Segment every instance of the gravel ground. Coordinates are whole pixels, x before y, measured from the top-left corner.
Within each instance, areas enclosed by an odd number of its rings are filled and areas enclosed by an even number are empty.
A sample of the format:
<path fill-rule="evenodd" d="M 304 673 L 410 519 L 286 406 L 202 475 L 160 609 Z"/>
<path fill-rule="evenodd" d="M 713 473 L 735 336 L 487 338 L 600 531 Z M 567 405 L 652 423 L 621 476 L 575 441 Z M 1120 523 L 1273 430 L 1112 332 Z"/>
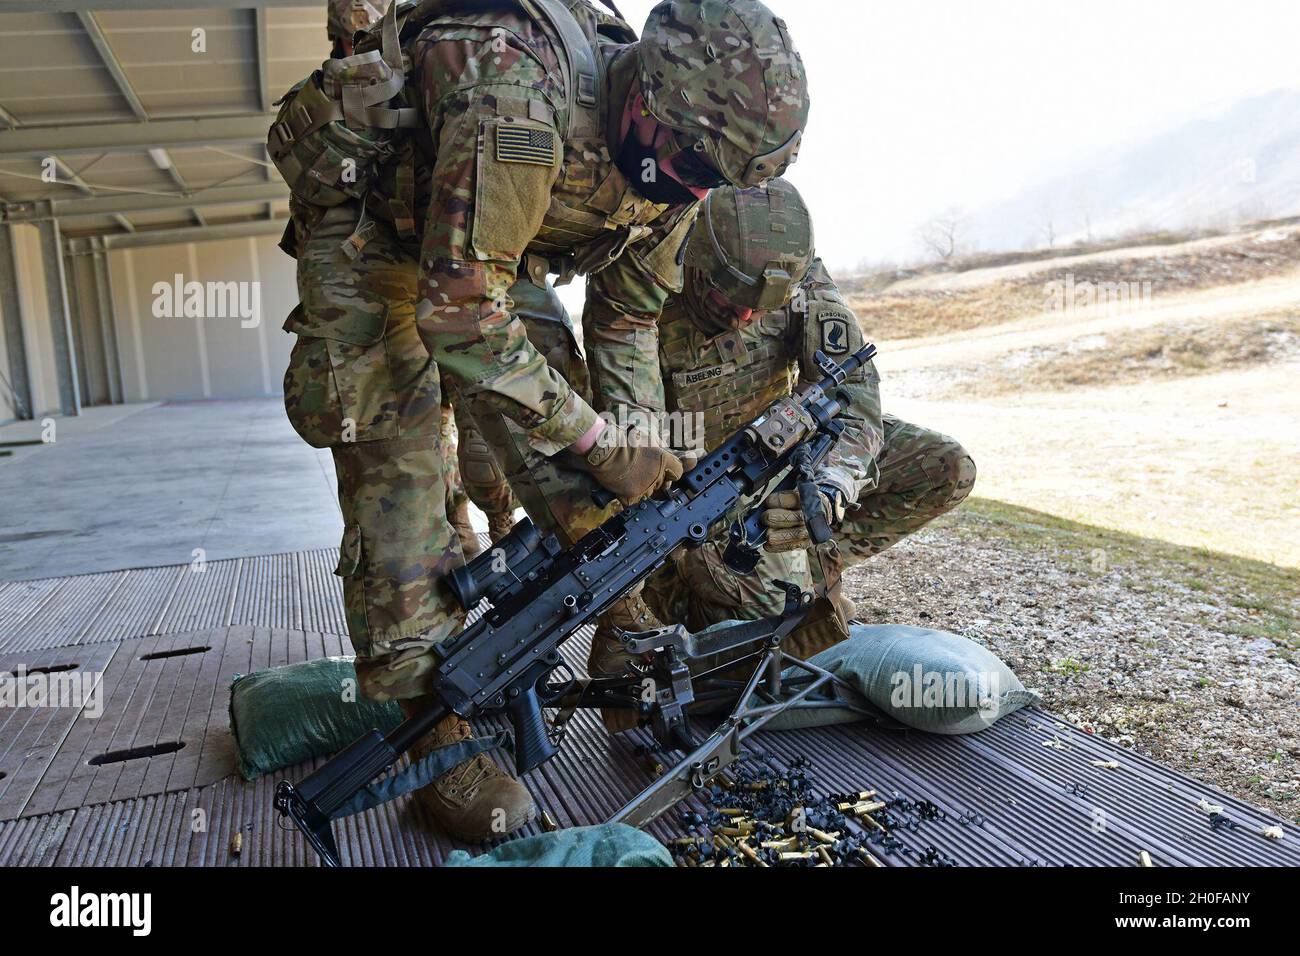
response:
<path fill-rule="evenodd" d="M 901 623 L 950 630 L 985 644 L 1010 665 L 1026 686 L 1043 694 L 1045 707 L 1073 722 L 1290 820 L 1300 821 L 1300 672 L 1293 655 L 1300 643 L 1300 576 L 1256 562 L 1240 562 L 1076 525 L 993 502 L 975 500 L 846 575 L 860 618 L 868 623 Z"/>

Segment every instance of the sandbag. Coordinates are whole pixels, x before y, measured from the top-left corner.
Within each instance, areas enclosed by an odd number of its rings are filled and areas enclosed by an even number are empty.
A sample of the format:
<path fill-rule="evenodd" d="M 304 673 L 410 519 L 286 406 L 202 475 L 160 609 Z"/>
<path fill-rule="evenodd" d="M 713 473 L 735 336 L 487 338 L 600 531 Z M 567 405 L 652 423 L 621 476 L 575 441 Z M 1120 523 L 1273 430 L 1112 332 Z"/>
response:
<path fill-rule="evenodd" d="M 402 722 L 404 714 L 397 702 L 377 703 L 360 695 L 352 657 L 329 657 L 259 671 L 249 675 L 236 675 L 232 682 L 229 708 L 231 729 L 237 743 L 237 767 L 246 780 L 254 780 L 264 774 L 316 757 L 334 754 L 374 727 L 387 732 Z"/>
<path fill-rule="evenodd" d="M 985 729 L 1001 717 L 1041 701 L 1038 695 L 1026 689 L 1013 672 L 992 652 L 969 639 L 947 632 L 901 625 L 853 625 L 848 639 L 814 656 L 809 661 L 847 681 L 875 708 L 906 726 L 938 734 L 966 734 Z M 863 720 L 863 714 L 850 708 L 825 707 L 785 711 L 770 720 L 763 729 L 787 730 Z M 705 629 L 709 632 L 737 625 L 740 621 L 725 621 Z M 793 678 L 805 672 L 790 668 L 784 676 Z"/>
<path fill-rule="evenodd" d="M 852 625 L 849 639 L 816 655 L 811 662 L 848 681 L 874 706 L 904 725 L 932 733 L 954 735 L 971 733 L 986 729 L 1003 716 L 1040 702 L 1038 695 L 1026 689 L 1014 673 L 992 651 L 964 637 L 944 631 L 900 625 Z M 838 722 L 861 717 L 852 711 L 829 709 L 783 715 L 803 726 L 833 722 L 829 719 L 838 716 Z"/>
<path fill-rule="evenodd" d="M 474 857 L 462 850 L 453 851 L 445 861 L 444 866 L 458 867 L 670 867 L 674 865 L 670 852 L 655 839 L 642 831 L 621 823 L 606 823 L 600 825 L 567 829 L 517 839 L 498 846 L 486 853 Z"/>

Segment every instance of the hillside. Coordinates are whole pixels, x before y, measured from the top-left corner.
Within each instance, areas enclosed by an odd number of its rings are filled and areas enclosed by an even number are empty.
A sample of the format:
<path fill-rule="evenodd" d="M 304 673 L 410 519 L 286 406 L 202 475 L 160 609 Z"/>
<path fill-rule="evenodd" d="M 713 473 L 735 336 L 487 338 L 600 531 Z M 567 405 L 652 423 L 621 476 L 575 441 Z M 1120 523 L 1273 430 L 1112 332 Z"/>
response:
<path fill-rule="evenodd" d="M 1097 526 L 1300 568 L 1300 504 L 1296 495 L 1300 456 L 1300 391 L 1293 386 L 1300 364 L 1300 227 L 1268 229 L 1169 247 L 1136 249 L 914 279 L 851 299 L 869 335 L 879 346 L 886 409 L 958 436 L 971 449 L 981 470 L 977 494 Z M 1108 284 L 1137 290 L 1127 297 L 1081 298 L 1080 289 Z M 1069 287 L 1077 301 L 1060 302 Z"/>
<path fill-rule="evenodd" d="M 1300 180 L 1294 173 L 1300 166 L 1300 89 L 1283 89 L 1239 102 L 1219 115 L 1157 133 L 1146 141 L 1089 158 L 1008 200 L 970 214 L 965 238 L 982 249 L 1016 249 L 1046 244 L 1049 228 L 1058 246 L 1076 239 L 1112 236 L 1136 230 L 1222 228 L 1253 219 L 1300 214 Z"/>

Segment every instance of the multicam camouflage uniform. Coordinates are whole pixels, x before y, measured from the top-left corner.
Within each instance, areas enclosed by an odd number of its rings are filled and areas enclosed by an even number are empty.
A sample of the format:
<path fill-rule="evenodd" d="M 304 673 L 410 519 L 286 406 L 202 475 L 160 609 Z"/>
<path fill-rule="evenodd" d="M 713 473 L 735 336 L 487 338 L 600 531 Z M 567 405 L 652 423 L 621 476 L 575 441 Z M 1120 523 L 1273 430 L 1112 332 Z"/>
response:
<path fill-rule="evenodd" d="M 587 373 L 568 314 L 552 286 L 541 288 L 526 279 L 510 289 L 514 313 L 524 324 L 533 345 L 547 360 L 587 401 L 591 400 Z M 513 526 L 513 513 L 520 505 L 497 454 L 462 402 L 457 404 L 456 424 L 460 435 L 458 450 L 459 466 L 467 496 L 488 518 L 491 540 L 499 540 Z M 506 424 L 497 420 L 502 417 L 485 411 L 484 415 L 496 427 L 497 446 L 516 474 L 514 484 L 531 487 L 533 480 L 515 447 L 517 441 L 536 469 L 556 470 L 546 458 L 528 452 L 525 434 L 516 426 L 510 429 L 509 446 L 500 445 Z M 533 498 L 533 509 L 549 510 L 545 499 Z M 583 485 L 582 494 L 589 495 L 589 486 Z M 569 475 L 577 475 L 572 469 L 564 469 Z"/>
<path fill-rule="evenodd" d="M 599 49 L 591 73 L 570 70 L 568 60 L 580 53 L 551 23 L 515 7 L 437 16 L 401 42 L 409 63 L 404 96 L 420 122 L 410 138 L 419 151 L 382 149 L 377 180 L 305 212 L 295 235 L 302 303 L 284 326 L 299 335 L 284 382 L 288 415 L 305 441 L 334 451 L 346 528 L 338 567 L 364 693 L 381 700 L 425 695 L 430 647 L 459 631 L 463 615 L 438 580 L 462 558 L 442 510 L 446 494 L 441 438 L 439 371 L 458 382 L 460 396 L 480 422 L 502 416 L 520 429 L 528 452 L 551 460 L 591 430 L 597 412 L 547 360 L 572 349 L 566 342 L 539 351 L 512 310 L 511 288 L 522 275 L 541 286 L 547 274 L 595 273 L 588 287 L 592 361 L 617 401 L 620 382 L 653 396 L 655 374 L 639 370 L 656 351 L 655 320 L 672 289 L 681 287 L 680 252 L 697 206 L 652 203 L 634 190 L 613 159 L 626 92 L 638 77 L 655 118 L 676 130 L 700 129 L 684 103 L 659 103 L 677 88 L 662 78 L 684 66 L 664 61 L 671 49 L 752 50 L 752 56 L 718 55 L 692 75 L 724 105 L 706 110 L 712 123 L 697 147 L 734 182 L 764 182 L 793 160 L 807 109 L 801 66 L 781 24 L 756 0 L 676 2 L 657 7 L 646 29 L 657 31 L 655 43 L 635 48 L 627 26 L 576 1 L 570 9 L 586 42 Z M 597 520 L 595 508 L 577 498 L 560 525 L 571 532 Z M 286 147 L 299 135 L 292 115 L 283 115 Z M 760 111 L 760 121 L 737 121 L 738 109 Z M 362 53 L 380 42 L 368 33 L 357 42 Z"/>
<path fill-rule="evenodd" d="M 762 190 L 717 190 L 709 197 L 687 252 L 687 286 L 664 310 L 660 330 L 660 356 L 670 410 L 698 413 L 704 419 L 705 445 L 710 450 L 782 396 L 822 378 L 813 357 L 817 350 L 839 360 L 863 346 L 861 328 L 819 260 L 808 261 L 812 248 L 811 223 L 798 191 L 781 179 Z M 679 552 L 675 568 L 658 577 L 646 596 L 661 618 L 684 621 L 693 630 L 727 619 L 748 619 L 780 612 L 784 596 L 771 585 L 777 579 L 809 585 L 820 579 L 834 591 L 841 570 L 883 550 L 965 499 L 975 480 L 975 467 L 969 455 L 956 440 L 881 413 L 878 373 L 872 363 L 851 377 L 843 389 L 852 400 L 841 418 L 846 431 L 815 477 L 819 485 L 835 488 L 849 506 L 831 541 L 814 551 L 764 552 L 754 573 L 743 577 L 724 567 L 725 534 L 694 551 Z M 714 288 L 734 304 L 780 304 L 728 328 L 706 299 Z M 846 634 L 843 610 L 837 626 L 812 629 L 790 649 L 811 655 Z"/>

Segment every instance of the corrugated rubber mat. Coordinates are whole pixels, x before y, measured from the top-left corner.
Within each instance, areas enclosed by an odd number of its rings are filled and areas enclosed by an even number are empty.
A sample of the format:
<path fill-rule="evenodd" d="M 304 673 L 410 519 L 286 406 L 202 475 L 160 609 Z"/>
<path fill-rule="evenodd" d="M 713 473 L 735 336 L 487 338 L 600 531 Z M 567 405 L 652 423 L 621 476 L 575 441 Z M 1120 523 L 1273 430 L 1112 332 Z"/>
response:
<path fill-rule="evenodd" d="M 271 805 L 276 774 L 250 784 L 235 775 L 227 709 L 230 679 L 237 673 L 348 651 L 332 552 L 319 551 L 209 563 L 201 572 L 187 566 L 0 584 L 0 671 L 92 674 L 98 703 L 92 707 L 0 708 L 0 865 L 316 865 L 297 833 L 282 829 Z M 959 865 L 1137 865 L 1140 850 L 1148 851 L 1157 865 L 1300 865 L 1300 829 L 1143 757 L 1074 728 L 1041 711 L 1027 709 L 974 736 L 950 737 L 888 729 L 868 723 L 754 736 L 754 748 L 779 767 L 804 757 L 819 788 L 828 793 L 864 789 L 933 805 L 923 813 L 901 804 L 894 848 L 873 850 L 888 865 L 915 865 L 928 854 Z M 560 756 L 524 777 L 540 807 L 559 827 L 601 822 L 654 778 L 646 733 L 609 737 L 592 713 L 574 718 Z M 335 825 L 345 862 L 355 865 L 427 865 L 440 863 L 456 845 L 436 834 L 410 797 Z M 649 830 L 665 840 L 684 832 L 674 812 Z M 586 639 L 576 637 L 564 651 L 579 666 L 586 656 Z M 1213 825 L 1199 802 L 1219 805 L 1230 824 Z M 1281 826 L 1282 841 L 1266 839 L 1261 830 Z M 312 768 L 303 765 L 284 774 L 298 780 Z"/>

